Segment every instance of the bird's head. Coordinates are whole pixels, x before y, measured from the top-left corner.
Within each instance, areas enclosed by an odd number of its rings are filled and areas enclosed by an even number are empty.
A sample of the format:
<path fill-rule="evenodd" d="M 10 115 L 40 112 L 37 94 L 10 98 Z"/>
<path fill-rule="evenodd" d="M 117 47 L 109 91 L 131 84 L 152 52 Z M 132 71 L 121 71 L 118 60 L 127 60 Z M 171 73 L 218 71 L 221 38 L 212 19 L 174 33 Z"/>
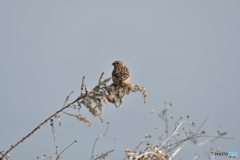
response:
<path fill-rule="evenodd" d="M 116 61 L 111 64 L 115 67 L 120 66 L 125 66 L 125 64 L 121 61 Z"/>

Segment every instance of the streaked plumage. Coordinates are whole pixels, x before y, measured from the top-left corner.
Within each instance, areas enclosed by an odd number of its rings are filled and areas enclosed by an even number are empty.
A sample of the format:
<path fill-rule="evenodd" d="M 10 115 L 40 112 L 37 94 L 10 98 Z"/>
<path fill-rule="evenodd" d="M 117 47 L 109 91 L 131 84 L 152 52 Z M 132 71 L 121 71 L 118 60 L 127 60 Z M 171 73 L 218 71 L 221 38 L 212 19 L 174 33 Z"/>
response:
<path fill-rule="evenodd" d="M 113 63 L 111 64 L 115 67 L 114 68 L 112 72 L 112 79 L 114 84 L 118 86 L 122 86 L 124 84 L 128 84 L 130 81 L 130 73 L 126 65 L 121 61 L 116 61 Z"/>

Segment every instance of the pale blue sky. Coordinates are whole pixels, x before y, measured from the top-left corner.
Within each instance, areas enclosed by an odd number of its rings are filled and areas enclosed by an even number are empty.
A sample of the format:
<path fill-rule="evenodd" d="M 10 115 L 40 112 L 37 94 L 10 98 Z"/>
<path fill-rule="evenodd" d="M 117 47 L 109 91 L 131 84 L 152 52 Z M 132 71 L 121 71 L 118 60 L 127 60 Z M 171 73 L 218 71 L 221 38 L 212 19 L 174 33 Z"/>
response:
<path fill-rule="evenodd" d="M 200 147 L 189 144 L 178 154 L 176 159 L 192 159 L 196 153 L 200 154 L 202 159 L 206 159 L 204 152 L 219 146 L 221 151 L 239 151 L 240 135 L 239 123 L 240 103 L 240 76 L 239 72 L 240 64 L 240 2 L 235 0 L 191 1 L 164 1 L 160 0 L 144 1 L 85 1 L 61 1 L 57 0 L 47 1 L 19 1 L 0 1 L 0 87 L 1 127 L 0 150 L 6 150 L 29 132 L 43 120 L 62 107 L 67 94 L 71 91 L 75 91 L 71 99 L 76 98 L 80 91 L 81 76 L 86 76 L 86 83 L 89 89 L 95 86 L 101 73 L 105 72 L 105 79 L 111 75 L 112 68 L 111 63 L 116 60 L 122 60 L 127 64 L 131 72 L 133 84 L 139 84 L 147 88 L 148 95 L 148 103 L 144 104 L 140 93 L 133 93 L 126 97 L 123 107 L 117 109 L 114 105 L 105 106 L 104 120 L 111 122 L 108 135 L 117 139 L 100 138 L 95 150 L 99 154 L 109 150 L 116 149 L 108 158 L 117 160 L 124 158 L 124 149 L 134 149 L 146 134 L 153 134 L 155 138 L 165 130 L 164 123 L 150 112 L 151 108 L 157 111 L 164 109 L 164 101 L 173 103 L 170 113 L 175 119 L 189 115 L 198 127 L 207 116 L 211 116 L 203 128 L 209 135 L 213 135 L 217 129 L 228 132 L 227 137 L 234 137 L 234 140 L 225 140 L 221 139 L 212 144 Z M 56 128 L 56 133 L 58 144 L 61 150 L 76 139 L 80 141 L 62 155 L 64 159 L 90 159 L 91 151 L 95 138 L 104 133 L 106 124 L 102 124 L 97 118 L 91 116 L 85 108 L 80 113 L 86 116 L 94 123 L 91 127 L 71 117 L 62 115 L 62 126 Z M 54 144 L 50 126 L 46 124 L 41 129 L 10 153 L 12 160 L 19 159 L 33 159 L 44 154 L 54 155 Z M 158 127 L 158 132 L 153 128 Z"/>

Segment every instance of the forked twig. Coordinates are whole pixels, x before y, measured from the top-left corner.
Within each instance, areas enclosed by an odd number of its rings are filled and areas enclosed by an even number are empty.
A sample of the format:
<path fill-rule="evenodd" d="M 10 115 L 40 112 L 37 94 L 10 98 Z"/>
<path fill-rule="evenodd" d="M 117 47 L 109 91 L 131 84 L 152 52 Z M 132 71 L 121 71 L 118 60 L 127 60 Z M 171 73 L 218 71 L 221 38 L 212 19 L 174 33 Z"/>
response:
<path fill-rule="evenodd" d="M 56 159 L 57 160 L 59 159 L 61 154 L 65 151 L 71 146 L 75 143 L 79 141 L 76 140 L 69 145 L 61 152 L 60 151 L 60 155 L 59 153 Z"/>
<path fill-rule="evenodd" d="M 94 156 L 93 153 L 94 155 L 94 150 L 96 145 L 96 141 L 97 142 L 99 138 L 106 136 L 108 129 L 108 127 L 110 123 L 108 122 L 107 121 L 107 126 L 105 131 L 103 135 L 101 135 L 98 137 L 96 139 L 94 143 L 92 151 L 91 158 L 90 160 L 94 160 Z"/>

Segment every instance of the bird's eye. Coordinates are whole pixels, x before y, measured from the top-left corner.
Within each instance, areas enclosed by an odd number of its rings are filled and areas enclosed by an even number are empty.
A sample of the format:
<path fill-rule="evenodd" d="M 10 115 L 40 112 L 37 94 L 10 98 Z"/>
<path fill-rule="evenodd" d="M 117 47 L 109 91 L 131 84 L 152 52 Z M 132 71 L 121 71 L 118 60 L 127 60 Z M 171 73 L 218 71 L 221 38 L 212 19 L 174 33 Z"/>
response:
<path fill-rule="evenodd" d="M 117 61 L 116 64 L 119 64 Z"/>

